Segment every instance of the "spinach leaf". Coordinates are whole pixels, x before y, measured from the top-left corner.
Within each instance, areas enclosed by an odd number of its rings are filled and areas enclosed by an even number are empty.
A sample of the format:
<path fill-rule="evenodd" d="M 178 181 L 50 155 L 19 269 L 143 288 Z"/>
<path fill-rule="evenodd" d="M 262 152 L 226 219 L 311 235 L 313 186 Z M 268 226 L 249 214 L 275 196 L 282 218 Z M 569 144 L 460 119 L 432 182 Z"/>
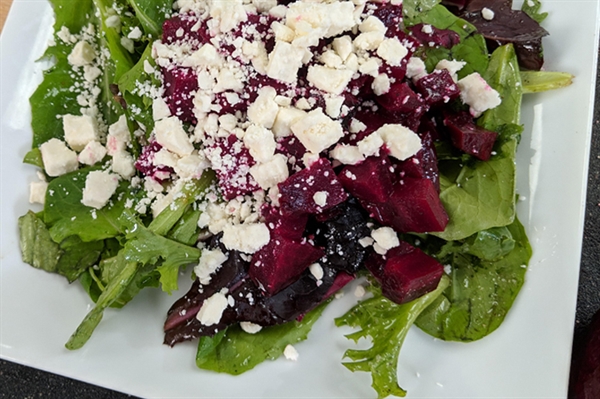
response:
<path fill-rule="evenodd" d="M 38 167 L 42 169 L 44 168 L 43 160 L 39 148 L 33 148 L 29 151 L 28 151 L 23 160 L 23 163 L 25 163 L 33 165 Z"/>
<path fill-rule="evenodd" d="M 146 34 L 152 39 L 159 39 L 161 32 L 163 23 L 171 11 L 173 2 L 169 0 L 127 0 L 127 3 L 133 8 L 135 15 L 140 22 Z"/>
<path fill-rule="evenodd" d="M 286 346 L 305 340 L 316 321 L 320 316 L 329 302 L 325 302 L 304 316 L 301 322 L 293 321 L 283 324 L 264 328 L 256 334 L 245 333 L 239 326 L 233 326 L 211 337 L 200 337 L 196 362 L 198 368 L 236 375 L 240 374 L 251 369 L 266 360 L 274 360 L 281 356 Z"/>
<path fill-rule="evenodd" d="M 572 82 L 574 76 L 568 73 L 563 72 L 541 71 L 522 71 L 520 74 L 523 87 L 523 92 L 524 94 L 541 92 L 566 87 L 573 83 Z"/>
<path fill-rule="evenodd" d="M 378 394 L 378 398 L 384 398 L 392 395 L 404 397 L 407 392 L 398 385 L 397 376 L 397 364 L 401 347 L 408 331 L 419 315 L 425 309 L 448 287 L 448 278 L 444 276 L 435 290 L 411 302 L 400 305 L 394 303 L 378 293 L 373 297 L 359 303 L 344 315 L 335 320 L 336 326 L 347 326 L 361 328 L 356 332 L 346 336 L 356 342 L 361 338 L 370 337 L 373 345 L 368 349 L 363 350 L 349 349 L 345 352 L 345 357 L 352 360 L 343 364 L 350 370 L 370 372 L 372 376 L 372 386 Z"/>
<path fill-rule="evenodd" d="M 495 260 L 485 260 L 473 255 L 468 243 L 450 242 L 443 247 L 437 256 L 441 262 L 451 266 L 450 285 L 434 303 L 419 316 L 416 323 L 424 332 L 441 339 L 466 342 L 480 339 L 491 333 L 501 324 L 512 305 L 523 284 L 528 262 L 531 256 L 531 248 L 522 225 L 517 219 L 506 228 L 514 241 L 514 248 L 505 256 Z M 487 256 L 492 258 L 496 256 L 493 249 Z"/>
<path fill-rule="evenodd" d="M 521 9 L 533 19 L 540 24 L 548 16 L 548 12 L 540 12 L 541 6 L 541 2 L 538 0 L 524 0 L 523 4 Z"/>
<path fill-rule="evenodd" d="M 59 259 L 61 255 L 61 251 L 58 244 L 51 239 L 49 231 L 41 218 L 31 211 L 28 211 L 25 215 L 21 216 L 18 221 L 19 233 L 19 240 L 23 261 L 36 268 L 51 272 L 56 272 Z"/>
<path fill-rule="evenodd" d="M 405 0 L 402 2 L 404 18 L 411 20 L 440 3 L 441 0 Z"/>

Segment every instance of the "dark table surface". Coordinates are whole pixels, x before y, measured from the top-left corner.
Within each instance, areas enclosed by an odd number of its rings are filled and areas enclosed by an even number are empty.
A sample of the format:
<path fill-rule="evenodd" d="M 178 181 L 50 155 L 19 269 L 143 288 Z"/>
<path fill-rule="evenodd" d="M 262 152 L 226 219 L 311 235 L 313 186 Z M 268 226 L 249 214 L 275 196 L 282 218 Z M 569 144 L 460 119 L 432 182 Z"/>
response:
<path fill-rule="evenodd" d="M 574 338 L 574 349 L 578 349 L 593 315 L 600 310 L 600 240 L 600 79 L 596 81 L 596 98 L 594 111 L 592 139 L 591 143 L 585 225 L 583 241 L 580 277 Z M 91 385 L 2 360 L 0 360 L 0 399 L 71 398 L 117 399 L 133 397 L 124 394 Z M 597 74 L 600 76 L 600 67 Z"/>

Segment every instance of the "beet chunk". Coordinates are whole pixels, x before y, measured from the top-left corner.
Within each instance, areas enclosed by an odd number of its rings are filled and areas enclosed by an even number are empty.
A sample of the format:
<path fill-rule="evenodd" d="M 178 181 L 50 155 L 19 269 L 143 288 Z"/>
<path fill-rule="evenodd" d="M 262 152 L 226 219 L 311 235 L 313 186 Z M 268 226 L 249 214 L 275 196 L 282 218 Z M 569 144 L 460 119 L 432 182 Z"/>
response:
<path fill-rule="evenodd" d="M 333 169 L 330 162 L 324 158 L 320 158 L 317 162 L 313 163 L 310 167 L 292 175 L 283 182 L 278 184 L 280 195 L 279 201 L 283 215 L 289 215 L 295 213 L 308 213 L 312 214 L 319 213 L 336 205 L 346 200 L 348 196 L 344 190 Z"/>
<path fill-rule="evenodd" d="M 388 155 L 384 155 L 377 157 L 369 157 L 359 164 L 346 166 L 339 174 L 338 177 L 344 188 L 353 196 L 361 200 L 372 202 L 385 202 L 389 197 L 393 189 L 393 175 L 390 170 L 391 164 Z"/>
<path fill-rule="evenodd" d="M 458 149 L 483 161 L 487 161 L 491 156 L 494 144 L 498 135 L 494 132 L 481 128 L 475 124 L 472 117 L 466 112 L 446 115 L 443 122 L 448 129 L 450 133 L 452 144 Z"/>
<path fill-rule="evenodd" d="M 179 42 L 183 40 L 187 43 L 191 43 L 193 49 L 199 48 L 202 44 L 210 42 L 211 37 L 206 24 L 202 24 L 199 29 L 193 29 L 199 21 L 198 17 L 192 14 L 178 14 L 167 20 L 163 24 L 162 43 L 171 44 Z M 176 35 L 179 29 L 184 31 L 184 35 Z"/>
<path fill-rule="evenodd" d="M 381 285 L 383 295 L 394 302 L 400 304 L 409 302 L 435 289 L 438 285 L 443 273 L 443 265 L 436 260 L 419 249 L 405 242 L 401 242 L 399 246 L 391 249 L 386 253 L 385 258 L 373 253 L 366 266 Z"/>
<path fill-rule="evenodd" d="M 430 29 L 424 29 L 425 24 L 420 23 L 408 28 L 415 39 L 419 41 L 422 45 L 431 47 L 438 46 L 444 47 L 449 49 L 451 48 L 460 42 L 460 36 L 454 31 L 447 29 L 439 29 L 429 25 Z"/>
<path fill-rule="evenodd" d="M 460 90 L 448 71 L 449 70 L 444 69 L 440 70 L 436 70 L 431 73 L 424 76 L 418 80 L 415 84 L 418 92 L 423 96 L 426 103 L 432 106 L 444 104 L 456 98 L 460 95 Z"/>
<path fill-rule="evenodd" d="M 427 107 L 424 102 L 421 96 L 416 93 L 409 87 L 407 83 L 394 83 L 387 94 L 377 97 L 377 102 L 389 112 L 410 113 L 418 120 L 422 114 L 427 111 Z"/>
<path fill-rule="evenodd" d="M 407 160 L 398 162 L 396 170 L 402 177 L 404 176 L 418 178 L 425 178 L 429 179 L 433 182 L 437 192 L 440 192 L 439 172 L 436 153 L 431 133 L 427 132 L 419 134 L 421 139 L 422 147 L 417 154 Z"/>
<path fill-rule="evenodd" d="M 284 217 L 281 213 L 279 208 L 269 206 L 262 210 L 262 213 L 265 218 L 265 222 L 271 232 L 271 236 L 280 236 L 292 240 L 299 240 L 301 239 L 307 224 L 308 218 L 308 214 L 296 214 L 288 215 Z"/>
<path fill-rule="evenodd" d="M 164 68 L 162 69 L 165 91 L 165 100 L 168 105 L 172 115 L 174 115 L 184 122 L 195 124 L 196 120 L 193 111 L 194 107 L 193 103 L 194 95 L 198 88 L 197 76 L 193 69 L 184 67 L 176 67 L 170 69 Z"/>
<path fill-rule="evenodd" d="M 311 264 L 321 258 L 324 254 L 323 250 L 315 247 L 305 241 L 295 241 L 288 238 L 273 236 L 269 243 L 253 255 L 249 270 L 250 277 L 269 295 L 273 295 L 291 283 Z"/>
<path fill-rule="evenodd" d="M 394 215 L 390 226 L 399 232 L 408 232 L 421 233 L 443 231 L 449 221 L 448 216 L 444 209 L 434 184 L 431 180 L 424 178 L 419 179 L 411 178 L 404 178 L 400 183 L 396 185 L 388 203 Z"/>

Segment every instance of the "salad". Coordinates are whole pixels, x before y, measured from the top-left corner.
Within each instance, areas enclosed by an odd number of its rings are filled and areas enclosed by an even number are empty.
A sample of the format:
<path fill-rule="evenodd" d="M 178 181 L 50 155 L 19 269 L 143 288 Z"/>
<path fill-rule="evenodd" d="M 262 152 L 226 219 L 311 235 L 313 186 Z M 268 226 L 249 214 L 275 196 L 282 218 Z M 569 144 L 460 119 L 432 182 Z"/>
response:
<path fill-rule="evenodd" d="M 337 319 L 336 324 L 359 328 L 349 339 L 372 338 L 369 350 L 348 349 L 346 368 L 370 372 L 378 397 L 406 395 L 396 380 L 396 365 L 403 340 L 413 323 L 433 337 L 464 342 L 480 339 L 498 328 L 522 286 L 531 248 L 515 213 L 515 154 L 520 136 L 519 114 L 521 94 L 568 85 L 569 74 L 535 71 L 541 64 L 540 2 L 526 1 L 523 11 L 513 11 L 507 1 L 449 1 L 452 12 L 436 1 L 372 2 L 248 2 L 82 1 L 75 10 L 69 2 L 55 0 L 55 36 L 45 55 L 55 61 L 31 99 L 34 137 L 24 161 L 41 167 L 40 181 L 31 185 L 31 201 L 45 204 L 43 212 L 25 214 L 19 221 L 23 259 L 31 265 L 79 281 L 96 304 L 67 342 L 67 349 L 80 349 L 93 333 L 107 307 L 123 307 L 144 287 L 158 287 L 169 293 L 177 290 L 180 268 L 194 266 L 194 282 L 189 292 L 173 304 L 164 324 L 166 345 L 198 338 L 196 364 L 201 368 L 239 375 L 267 359 L 297 357 L 293 344 L 305 338 L 325 307 L 348 281 L 364 276 L 370 297 Z M 511 21 L 519 21 L 520 31 L 509 28 Z"/>

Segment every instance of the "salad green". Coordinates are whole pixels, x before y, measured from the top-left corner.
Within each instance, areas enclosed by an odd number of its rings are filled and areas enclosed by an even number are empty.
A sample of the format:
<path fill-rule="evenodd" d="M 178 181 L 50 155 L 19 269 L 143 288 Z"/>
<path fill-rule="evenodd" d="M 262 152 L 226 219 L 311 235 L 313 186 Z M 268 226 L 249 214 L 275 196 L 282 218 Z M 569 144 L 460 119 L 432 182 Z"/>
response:
<path fill-rule="evenodd" d="M 348 339 L 371 338 L 372 348 L 346 351 L 348 370 L 370 372 L 378 397 L 407 394 L 397 383 L 397 359 L 407 331 L 414 324 L 436 338 L 465 342 L 483 338 L 500 326 L 523 284 L 531 251 L 524 229 L 516 217 L 515 158 L 522 131 L 520 116 L 522 94 L 568 86 L 572 77 L 565 73 L 521 71 L 512 44 L 500 46 L 490 55 L 484 38 L 477 33 L 476 27 L 451 13 L 437 0 L 403 0 L 406 27 L 423 23 L 455 31 L 462 40 L 452 48 L 430 47 L 422 55 L 430 72 L 440 60 L 461 60 L 467 63 L 458 74 L 459 78 L 477 71 L 502 98 L 501 105 L 485 112 L 477 121 L 480 126 L 499 133 L 490 161 L 477 160 L 440 143 L 437 149 L 440 173 L 440 198 L 451 220 L 443 232 L 424 235 L 405 235 L 403 239 L 413 242 L 448 268 L 436 290 L 401 306 L 384 297 L 375 281 L 370 281 L 371 296 L 334 321 L 337 325 L 359 328 Z M 207 172 L 185 185 L 175 200 L 155 215 L 134 211 L 147 195 L 144 187 L 122 179 L 107 206 L 96 210 L 82 204 L 87 175 L 103 166 L 88 166 L 57 177 L 45 176 L 48 182 L 43 211 L 29 212 L 19 219 L 20 243 L 24 261 L 36 268 L 65 276 L 70 283 L 78 280 L 96 304 L 65 345 L 69 349 L 80 349 L 89 339 L 108 307 L 122 308 L 144 287 L 159 287 L 168 294 L 178 289 L 179 270 L 198 263 L 202 250 L 195 246 L 201 230 L 197 224 L 204 211 L 197 206 L 215 180 L 214 173 Z M 39 146 L 53 138 L 63 139 L 65 134 L 59 114 L 80 115 L 83 102 L 102 120 L 104 130 L 125 115 L 131 135 L 131 152 L 137 157 L 154 126 L 153 100 L 148 91 L 160 87 L 151 45 L 160 37 L 162 24 L 173 12 L 171 0 L 80 0 L 75 7 L 70 0 L 51 0 L 56 16 L 54 40 L 42 57 L 53 64 L 44 73 L 44 79 L 31 98 L 33 139 L 31 150 L 25 155 L 24 162 L 43 168 Z M 236 326 L 200 339 L 195 362 L 199 368 L 234 374 L 244 373 L 264 361 L 279 358 L 286 346 L 305 339 L 328 302 L 307 313 L 302 320 L 265 328 L 253 335 Z M 67 58 L 81 37 L 94 41 L 100 74 L 91 83 L 82 72 L 74 72 Z M 539 1 L 525 2 L 523 10 L 540 23 L 545 17 Z M 89 88 L 87 99 L 71 88 Z M 114 24 L 115 10 L 128 11 Z M 140 30 L 139 38 L 129 33 Z"/>

